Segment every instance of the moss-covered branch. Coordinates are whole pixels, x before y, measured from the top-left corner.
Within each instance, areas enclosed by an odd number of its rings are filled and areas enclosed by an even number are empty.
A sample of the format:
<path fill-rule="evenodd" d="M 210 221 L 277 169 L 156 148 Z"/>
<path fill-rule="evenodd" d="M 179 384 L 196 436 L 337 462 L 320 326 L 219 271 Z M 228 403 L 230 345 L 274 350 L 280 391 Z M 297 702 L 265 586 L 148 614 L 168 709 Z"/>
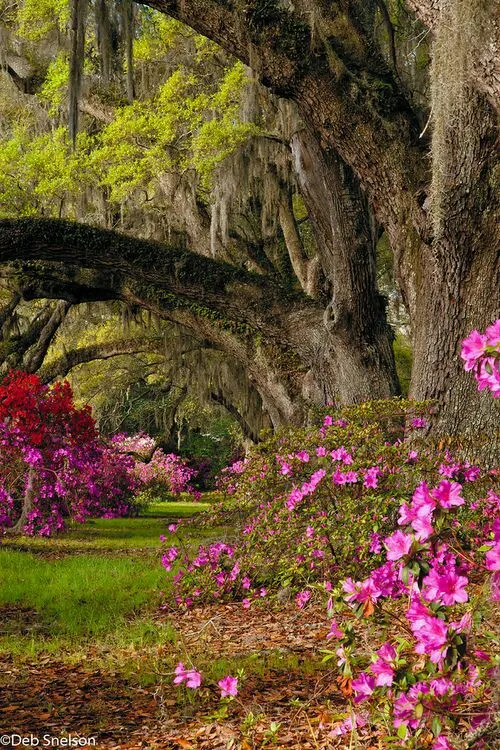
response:
<path fill-rule="evenodd" d="M 210 327 L 246 338 L 264 337 L 282 347 L 289 347 L 305 356 L 313 356 L 314 336 L 304 337 L 305 329 L 310 334 L 322 327 L 322 309 L 304 294 L 291 291 L 272 280 L 225 263 L 203 257 L 191 252 L 72 222 L 36 219 L 0 220 L 0 264 L 15 262 L 20 283 L 26 298 L 45 297 L 78 302 L 111 299 L 119 299 L 151 309 L 166 319 L 176 319 L 172 312 L 206 321 Z"/>
<path fill-rule="evenodd" d="M 165 349 L 165 338 L 161 337 L 149 337 L 125 339 L 79 347 L 65 352 L 59 357 L 44 365 L 38 372 L 41 379 L 44 383 L 49 383 L 58 378 L 63 378 L 76 366 L 97 360 L 104 360 L 118 356 L 145 353 L 157 353 L 163 356 Z"/>

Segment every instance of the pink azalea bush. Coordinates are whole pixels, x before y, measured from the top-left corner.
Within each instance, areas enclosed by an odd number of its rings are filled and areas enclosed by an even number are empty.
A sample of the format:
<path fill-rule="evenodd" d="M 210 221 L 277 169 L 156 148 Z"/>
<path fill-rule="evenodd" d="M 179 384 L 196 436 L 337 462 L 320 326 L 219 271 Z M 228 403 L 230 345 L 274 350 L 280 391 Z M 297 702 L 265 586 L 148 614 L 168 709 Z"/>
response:
<path fill-rule="evenodd" d="M 341 418 L 327 414 L 322 417 L 318 428 L 291 429 L 272 438 L 221 476 L 220 487 L 227 486 L 229 497 L 221 509 L 206 521 L 213 525 L 227 524 L 229 518 L 238 528 L 236 540 L 223 540 L 201 545 L 194 555 L 176 553 L 176 569 L 173 581 L 173 605 L 189 606 L 200 600 L 241 599 L 246 608 L 258 602 L 267 586 L 295 590 L 297 607 L 305 608 L 320 588 L 338 581 L 347 574 L 363 574 L 384 553 L 381 540 L 395 529 L 400 503 L 408 498 L 408 487 L 461 477 L 470 486 L 472 495 L 479 499 L 493 479 L 470 464 L 454 461 L 450 453 L 438 453 L 418 437 L 425 420 L 418 414 L 426 408 L 399 399 L 343 409 Z M 456 523 L 479 524 L 481 509 L 467 506 Z M 396 541 L 404 547 L 409 541 L 398 534 Z M 420 520 L 420 535 L 425 533 L 425 520 Z M 443 502 L 454 503 L 452 490 L 451 497 Z"/>
<path fill-rule="evenodd" d="M 487 748 L 494 735 L 495 683 L 500 675 L 488 626 L 493 617 L 492 603 L 500 600 L 500 496 L 491 489 L 478 500 L 468 488 L 480 475 L 469 470 L 460 474 L 456 466 L 442 464 L 441 474 L 449 478 L 430 486 L 424 481 L 414 489 L 410 502 L 401 503 L 398 518 L 398 529 L 381 540 L 386 558 L 363 580 L 346 579 L 329 602 L 329 611 L 342 612 L 347 603 L 359 620 L 345 616 L 342 626 L 333 618 L 328 637 L 338 639 L 338 647 L 325 658 L 336 658 L 342 677 L 350 680 L 357 712 L 362 722 L 376 722 L 386 729 L 386 742 L 413 748 L 430 747 L 434 750 L 450 750 L 461 747 Z M 462 351 L 466 370 L 474 371 L 480 391 L 488 387 L 494 397 L 499 395 L 500 320 L 482 334 L 475 331 L 463 342 Z M 459 522 L 459 513 L 466 508 L 481 514 L 477 522 L 466 516 L 467 526 Z M 360 644 L 379 640 L 369 659 Z"/>
<path fill-rule="evenodd" d="M 235 511 L 242 520 L 238 537 L 201 546 L 194 556 L 167 550 L 165 555 L 176 560 L 173 604 L 188 608 L 202 597 L 241 599 L 246 610 L 280 587 L 295 589 L 295 605 L 302 610 L 320 593 L 326 594 L 331 621 L 325 660 L 336 659 L 343 691 L 351 705 L 344 718 L 332 725 L 331 738 L 375 731 L 383 746 L 439 750 L 489 747 L 494 733 L 494 684 L 498 677 L 498 657 L 494 654 L 492 601 L 500 600 L 500 497 L 495 490 L 499 471 L 487 471 L 428 445 L 417 435 L 427 424 L 424 406 L 392 401 L 346 409 L 340 414 L 326 413 L 318 429 L 292 430 L 276 436 L 222 474 L 221 486 L 230 498 L 219 511 L 219 520 Z M 461 349 L 467 369 L 474 371 L 479 386 L 498 396 L 499 320 L 483 334 L 474 331 Z M 230 695 L 231 682 L 220 680 L 221 695 Z"/>
<path fill-rule="evenodd" d="M 170 496 L 185 492 L 191 493 L 195 498 L 198 494 L 189 483 L 196 473 L 181 457 L 175 454 L 166 454 L 156 443 L 155 439 L 143 432 L 141 432 L 133 436 L 122 434 L 115 435 L 112 439 L 112 444 L 117 450 L 134 458 L 132 473 L 140 489 L 140 493 L 146 495 L 151 500 L 170 499 Z"/>
<path fill-rule="evenodd" d="M 481 639 L 477 626 L 489 620 L 488 600 L 497 596 L 495 581 L 487 580 L 486 571 L 498 569 L 496 561 L 485 562 L 485 550 L 498 549 L 500 496 L 491 490 L 483 500 L 471 502 L 482 509 L 482 535 L 484 543 L 465 551 L 458 537 L 457 511 L 470 503 L 467 483 L 442 481 L 432 488 L 422 483 L 414 491 L 410 502 L 401 504 L 398 522 L 400 529 L 382 539 L 386 558 L 363 580 L 346 579 L 329 600 L 329 610 L 336 613 L 329 636 L 338 640 L 338 647 L 326 655 L 336 659 L 343 677 L 351 679 L 355 706 L 361 717 L 385 727 L 387 742 L 397 739 L 406 747 L 454 748 L 454 740 L 467 728 L 467 737 L 479 736 L 488 728 L 492 712 L 494 665 L 490 643 L 486 637 Z M 365 643 L 379 642 L 369 658 Z M 358 619 L 353 620 L 345 610 L 346 603 Z M 339 613 L 343 613 L 342 623 L 338 623 Z M 480 639 L 484 650 L 478 649 Z"/>

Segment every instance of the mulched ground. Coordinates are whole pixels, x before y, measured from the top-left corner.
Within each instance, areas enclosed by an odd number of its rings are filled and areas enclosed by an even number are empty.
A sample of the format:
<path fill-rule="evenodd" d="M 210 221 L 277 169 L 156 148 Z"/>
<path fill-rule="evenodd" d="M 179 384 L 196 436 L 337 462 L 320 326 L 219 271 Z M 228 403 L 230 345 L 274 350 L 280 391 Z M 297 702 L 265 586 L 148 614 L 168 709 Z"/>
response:
<path fill-rule="evenodd" d="M 276 611 L 266 606 L 245 611 L 240 604 L 210 605 L 191 610 L 188 614 L 161 614 L 170 618 L 180 634 L 181 643 L 196 664 L 196 654 L 211 658 L 246 656 L 257 653 L 261 660 L 278 649 L 285 655 L 295 654 L 298 667 L 285 671 L 277 666 L 265 668 L 262 675 L 248 675 L 236 700 L 232 702 L 224 719 L 213 716 L 220 707 L 217 689 L 205 687 L 192 703 L 179 703 L 170 677 L 161 684 L 145 689 L 117 674 L 104 673 L 82 663 L 72 666 L 50 657 L 21 665 L 10 657 L 0 656 L 0 733 L 42 736 L 96 737 L 96 747 L 126 750 L 256 750 L 269 747 L 290 750 L 327 750 L 349 746 L 349 738 L 330 737 L 331 730 L 348 709 L 333 673 L 325 669 L 312 671 L 300 667 L 313 659 L 317 664 L 319 649 L 327 645 L 325 638 L 328 628 L 324 607 L 310 607 L 300 611 L 291 601 Z M 360 748 L 379 748 L 365 735 Z M 279 724 L 276 741 L 269 732 L 272 722 Z M 254 718 L 244 721 L 250 711 Z M 273 655 L 271 664 L 279 663 Z"/>

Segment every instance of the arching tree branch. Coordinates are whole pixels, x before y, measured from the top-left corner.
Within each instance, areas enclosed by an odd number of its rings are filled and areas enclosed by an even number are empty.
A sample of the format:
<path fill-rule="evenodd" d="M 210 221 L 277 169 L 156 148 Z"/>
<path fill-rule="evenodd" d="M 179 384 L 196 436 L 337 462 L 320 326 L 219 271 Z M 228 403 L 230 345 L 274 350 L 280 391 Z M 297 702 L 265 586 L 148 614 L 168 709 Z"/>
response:
<path fill-rule="evenodd" d="M 64 352 L 60 357 L 41 367 L 37 372 L 44 383 L 49 383 L 58 378 L 63 378 L 76 366 L 96 360 L 103 360 L 128 354 L 149 353 L 164 354 L 164 337 L 126 339 L 83 346 Z"/>
<path fill-rule="evenodd" d="M 22 360 L 22 369 L 28 372 L 36 372 L 42 364 L 49 348 L 57 332 L 67 315 L 73 303 L 62 300 L 55 307 L 49 319 L 40 332 L 37 341 L 25 355 Z"/>
<path fill-rule="evenodd" d="M 305 348 L 306 342 L 300 340 L 296 325 L 301 321 L 317 327 L 322 320 L 322 309 L 306 296 L 277 285 L 275 281 L 191 252 L 76 223 L 56 220 L 15 219 L 0 221 L 0 262 L 30 261 L 21 272 L 26 297 L 42 296 L 82 301 L 105 299 L 120 299 L 168 313 L 173 310 L 188 310 L 229 330 L 243 326 L 256 333 L 260 332 L 279 343 Z"/>

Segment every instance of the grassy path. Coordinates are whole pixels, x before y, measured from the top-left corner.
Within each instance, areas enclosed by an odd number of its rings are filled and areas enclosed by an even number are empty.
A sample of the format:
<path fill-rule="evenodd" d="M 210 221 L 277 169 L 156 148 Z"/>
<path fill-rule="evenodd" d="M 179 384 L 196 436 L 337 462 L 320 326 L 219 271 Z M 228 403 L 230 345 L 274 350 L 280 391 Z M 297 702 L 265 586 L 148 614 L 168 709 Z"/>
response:
<path fill-rule="evenodd" d="M 275 611 L 267 604 L 247 612 L 239 603 L 202 606 L 184 613 L 163 609 L 169 583 L 159 560 L 161 553 L 159 537 L 174 520 L 187 517 L 204 508 L 201 504 L 167 503 L 143 518 L 98 520 L 71 529 L 65 536 L 53 539 L 8 539 L 0 545 L 0 734 L 95 737 L 97 747 L 163 750 L 246 750 L 271 747 L 297 750 L 344 747 L 339 738 L 330 737 L 322 725 L 346 717 L 346 704 L 319 652 L 328 629 L 324 608 L 297 609 L 292 601 Z M 196 694 L 171 684 L 177 661 L 195 665 L 203 674 L 203 686 Z M 225 531 L 188 524 L 171 538 L 187 546 L 218 537 Z M 240 671 L 240 696 L 229 705 L 220 704 L 217 680 Z"/>

